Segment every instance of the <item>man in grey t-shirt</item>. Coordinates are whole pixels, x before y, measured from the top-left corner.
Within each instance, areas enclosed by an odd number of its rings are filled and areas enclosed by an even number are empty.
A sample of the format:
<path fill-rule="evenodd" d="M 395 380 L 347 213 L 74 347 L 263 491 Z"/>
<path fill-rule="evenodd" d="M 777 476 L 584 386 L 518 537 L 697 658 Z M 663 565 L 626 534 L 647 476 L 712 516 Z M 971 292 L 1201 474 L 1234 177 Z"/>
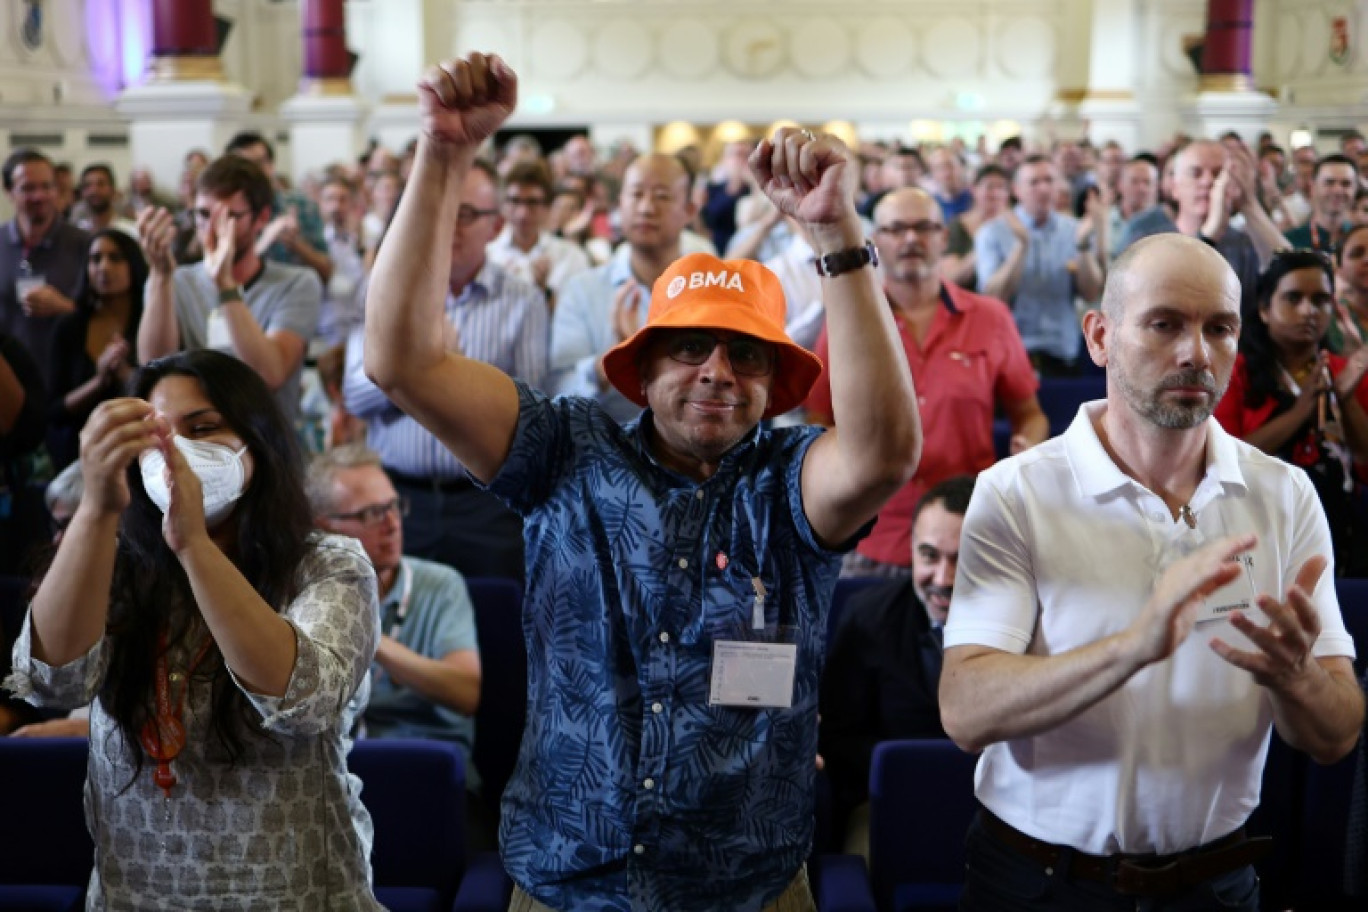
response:
<path fill-rule="evenodd" d="M 165 209 L 146 210 L 139 218 L 139 231 L 151 270 L 138 338 L 138 358 L 143 362 L 184 349 L 211 348 L 232 354 L 255 369 L 275 393 L 287 416 L 293 421 L 299 417 L 300 374 L 307 345 L 317 325 L 322 293 L 321 281 L 312 269 L 264 261 L 256 251 L 256 241 L 271 218 L 273 190 L 267 176 L 253 163 L 238 156 L 226 156 L 212 163 L 198 178 L 194 210 L 197 235 L 205 252 L 203 262 L 177 267 L 171 252 L 176 228 Z"/>

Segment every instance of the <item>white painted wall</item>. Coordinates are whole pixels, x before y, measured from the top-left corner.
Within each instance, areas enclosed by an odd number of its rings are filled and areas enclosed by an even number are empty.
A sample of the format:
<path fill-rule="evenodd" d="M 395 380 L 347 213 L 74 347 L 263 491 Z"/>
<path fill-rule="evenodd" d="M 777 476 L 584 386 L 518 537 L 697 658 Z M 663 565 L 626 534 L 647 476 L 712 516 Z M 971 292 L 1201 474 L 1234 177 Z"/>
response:
<path fill-rule="evenodd" d="M 523 105 L 514 122 L 525 125 L 591 125 L 595 138 L 640 140 L 673 119 L 709 124 L 730 118 L 761 126 L 783 116 L 813 124 L 841 118 L 880 138 L 924 138 L 945 122 L 971 133 L 1011 119 L 1041 138 L 1080 130 L 1078 99 L 1090 89 L 1114 94 L 1130 86 L 1134 102 L 1117 102 L 1141 144 L 1156 144 L 1180 126 L 1180 107 L 1197 86 L 1180 41 L 1203 30 L 1204 0 L 727 0 L 349 0 L 349 41 L 360 56 L 353 83 L 370 112 L 370 130 L 397 144 L 417 129 L 412 88 L 427 62 L 471 49 L 498 50 L 521 73 Z M 0 139 L 49 134 L 46 151 L 77 166 L 107 160 L 124 176 L 132 164 L 126 147 L 91 146 L 90 137 L 127 135 L 127 126 L 111 107 L 121 87 L 139 76 L 138 49 L 149 44 L 146 0 L 44 0 L 47 40 L 34 51 L 19 40 L 22 0 L 0 2 Z M 1254 80 L 1280 99 L 1272 126 L 1282 140 L 1293 127 L 1368 126 L 1368 0 L 1258 0 Z M 216 0 L 215 9 L 236 23 L 222 55 L 226 74 L 245 88 L 251 103 L 243 121 L 280 139 L 289 131 L 279 109 L 297 90 L 301 57 L 297 2 Z M 1353 50 L 1343 65 L 1329 61 L 1330 22 L 1336 15 L 1350 18 Z M 282 169 L 290 171 L 291 150 L 287 141 L 278 148 Z M 1110 108 L 1084 103 L 1083 114 Z"/>

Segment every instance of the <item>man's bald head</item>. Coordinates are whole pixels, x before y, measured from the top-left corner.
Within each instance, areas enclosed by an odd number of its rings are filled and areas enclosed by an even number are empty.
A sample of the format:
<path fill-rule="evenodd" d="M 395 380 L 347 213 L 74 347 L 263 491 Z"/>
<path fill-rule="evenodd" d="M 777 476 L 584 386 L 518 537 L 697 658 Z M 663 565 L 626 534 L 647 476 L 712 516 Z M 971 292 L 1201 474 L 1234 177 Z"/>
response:
<path fill-rule="evenodd" d="M 1205 242 L 1177 233 L 1164 233 L 1145 238 L 1131 245 L 1110 265 L 1101 304 L 1102 311 L 1110 321 L 1117 322 L 1123 320 L 1126 300 L 1135 295 L 1148 281 L 1186 275 L 1193 280 L 1220 283 L 1226 296 L 1239 305 L 1241 290 L 1238 278 L 1228 263 L 1218 252 Z"/>
<path fill-rule="evenodd" d="M 876 225 L 885 223 L 884 219 L 893 220 L 893 214 L 908 211 L 918 212 L 918 218 L 930 219 L 943 223 L 943 215 L 940 205 L 932 195 L 918 187 L 905 187 L 890 191 L 881 198 L 872 213 Z"/>
<path fill-rule="evenodd" d="M 873 212 L 875 227 L 874 238 L 886 279 L 891 283 L 921 283 L 937 278 L 937 265 L 945 250 L 946 236 L 942 209 L 933 196 L 918 188 L 909 187 L 891 191 L 880 200 Z"/>

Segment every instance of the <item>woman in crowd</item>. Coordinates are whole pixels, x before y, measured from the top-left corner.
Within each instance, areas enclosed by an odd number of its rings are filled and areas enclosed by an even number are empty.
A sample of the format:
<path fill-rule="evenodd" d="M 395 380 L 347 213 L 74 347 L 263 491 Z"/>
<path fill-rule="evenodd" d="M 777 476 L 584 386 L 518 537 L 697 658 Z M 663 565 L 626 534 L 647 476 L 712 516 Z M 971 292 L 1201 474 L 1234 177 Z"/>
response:
<path fill-rule="evenodd" d="M 136 377 L 132 396 L 99 404 L 82 433 L 81 462 L 86 490 L 34 598 L 14 651 L 10 688 L 34 703 L 71 708 L 94 698 L 86 795 L 87 820 L 97 849 L 88 900 L 92 908 L 378 910 L 369 881 L 370 821 L 346 767 L 347 738 L 377 644 L 375 576 L 357 542 L 313 532 L 294 435 L 258 374 L 228 355 L 201 349 L 148 363 Z"/>
<path fill-rule="evenodd" d="M 1368 462 L 1368 383 L 1363 382 L 1368 366 L 1368 347 L 1363 347 L 1346 360 L 1323 349 L 1323 341 L 1334 313 L 1333 272 L 1327 256 L 1312 250 L 1280 250 L 1258 280 L 1257 314 L 1245 316 L 1238 357 L 1228 389 L 1214 414 L 1227 431 L 1266 452 L 1304 469 L 1318 492 L 1331 528 L 1338 573 L 1359 576 L 1368 564 L 1368 545 L 1354 523 L 1354 462 Z"/>
<path fill-rule="evenodd" d="M 76 461 L 79 430 L 98 403 L 122 394 L 134 370 L 133 347 L 142 313 L 144 289 L 148 276 L 148 265 L 136 241 L 120 231 L 108 228 L 91 237 L 74 312 L 61 318 L 54 330 L 52 388 L 49 397 L 48 451 L 57 469 Z"/>
<path fill-rule="evenodd" d="M 1333 353 L 1348 357 L 1368 340 L 1368 223 L 1351 227 L 1336 252 L 1337 266 L 1337 293 L 1335 317 L 1331 322 L 1327 338 L 1327 346 Z"/>
<path fill-rule="evenodd" d="M 976 290 L 977 281 L 975 268 L 974 237 L 980 227 L 1005 213 L 1011 204 L 1010 178 L 1006 171 L 997 165 L 989 164 L 981 168 L 976 174 L 972 190 L 973 204 L 970 209 L 948 223 L 947 248 L 940 265 L 942 279 L 968 289 Z"/>

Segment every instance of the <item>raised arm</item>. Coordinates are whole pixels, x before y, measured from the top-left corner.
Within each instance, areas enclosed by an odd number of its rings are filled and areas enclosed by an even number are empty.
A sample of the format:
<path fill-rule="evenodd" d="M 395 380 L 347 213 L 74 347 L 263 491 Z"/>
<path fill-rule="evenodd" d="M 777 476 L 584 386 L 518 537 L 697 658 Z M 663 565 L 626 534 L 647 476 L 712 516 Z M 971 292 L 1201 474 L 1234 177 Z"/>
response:
<path fill-rule="evenodd" d="M 66 665 L 88 652 L 105 634 L 120 515 L 130 500 L 125 471 L 141 451 L 157 444 L 148 403 L 140 399 L 111 399 L 97 407 L 81 432 L 80 455 L 85 491 L 31 605 L 33 656 L 51 666 Z"/>
<path fill-rule="evenodd" d="M 809 451 L 802 470 L 802 493 L 805 513 L 819 539 L 837 545 L 853 536 L 915 472 L 921 452 L 921 426 L 908 365 L 894 326 L 892 315 L 873 268 L 858 268 L 821 281 L 827 322 L 834 430 L 818 439 Z M 853 201 L 859 160 L 836 138 L 780 128 L 772 141 L 761 141 L 750 160 L 759 185 L 781 211 L 802 223 L 818 257 L 865 244 L 863 228 Z"/>
<path fill-rule="evenodd" d="M 477 477 L 488 482 L 497 472 L 509 452 L 518 416 L 518 398 L 512 380 L 497 369 L 445 349 L 442 322 L 460 190 L 480 143 L 504 122 L 516 105 L 517 81 L 512 69 L 498 57 L 474 54 L 430 69 L 418 85 L 422 128 L 411 178 L 393 218 L 388 237 L 377 256 L 366 305 L 364 365 L 367 375 L 404 411 L 433 433 Z"/>
<path fill-rule="evenodd" d="M 173 275 L 176 267 L 173 251 L 176 228 L 171 216 L 164 208 L 149 209 L 140 213 L 138 219 L 139 238 L 149 264 L 149 276 L 145 290 L 144 307 L 136 342 L 136 354 L 138 363 L 144 363 L 179 351 L 182 346 L 179 324 L 175 308 Z"/>

